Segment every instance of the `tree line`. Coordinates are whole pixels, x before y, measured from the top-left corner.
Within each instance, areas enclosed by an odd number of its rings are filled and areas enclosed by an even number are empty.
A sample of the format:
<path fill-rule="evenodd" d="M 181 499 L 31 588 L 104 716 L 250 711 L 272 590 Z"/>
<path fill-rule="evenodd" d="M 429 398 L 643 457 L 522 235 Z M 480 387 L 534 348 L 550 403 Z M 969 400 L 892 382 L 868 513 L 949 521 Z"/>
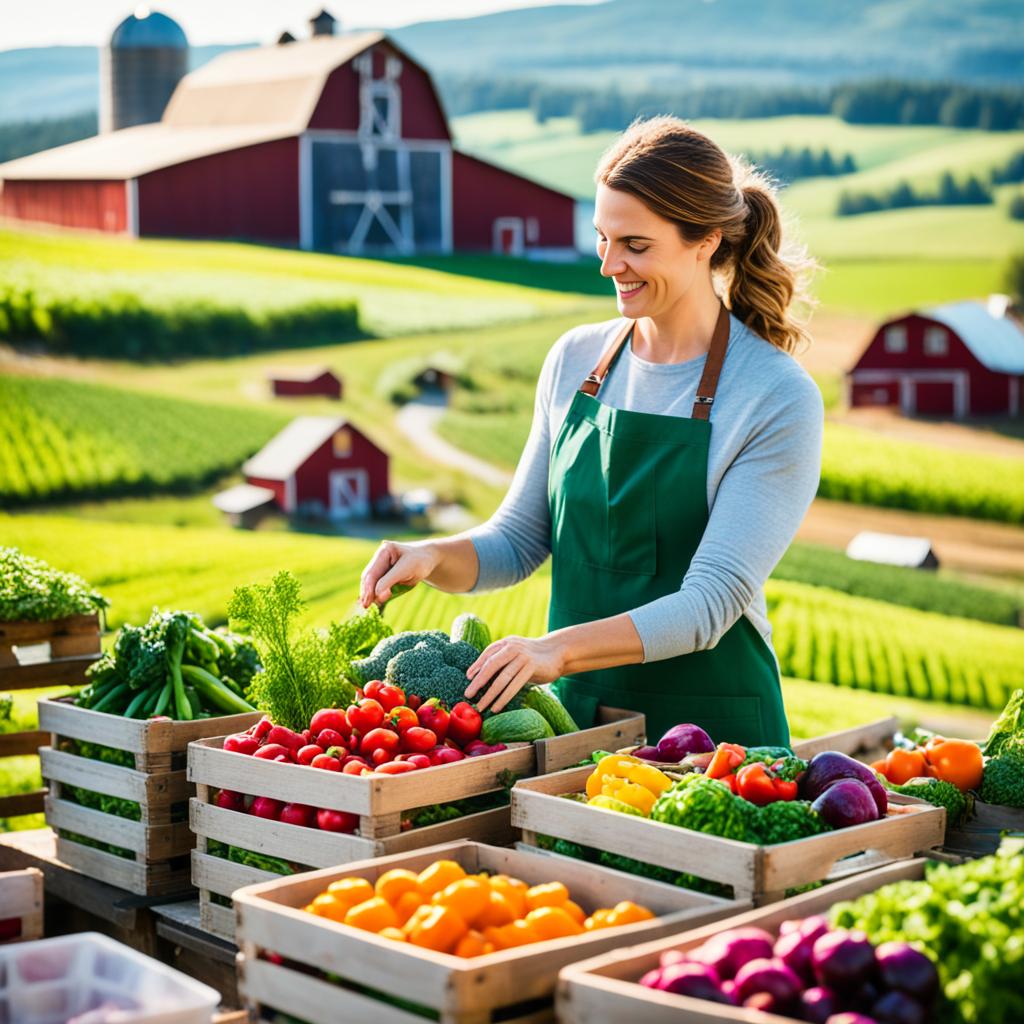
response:
<path fill-rule="evenodd" d="M 949 171 L 942 173 L 936 192 L 927 192 L 916 189 L 908 182 L 901 181 L 889 190 L 877 193 L 860 192 L 856 193 L 844 191 L 839 198 L 836 213 L 842 217 L 891 209 L 938 205 L 985 205 L 994 203 L 993 193 L 974 175 L 970 175 L 961 182 L 957 182 Z"/>

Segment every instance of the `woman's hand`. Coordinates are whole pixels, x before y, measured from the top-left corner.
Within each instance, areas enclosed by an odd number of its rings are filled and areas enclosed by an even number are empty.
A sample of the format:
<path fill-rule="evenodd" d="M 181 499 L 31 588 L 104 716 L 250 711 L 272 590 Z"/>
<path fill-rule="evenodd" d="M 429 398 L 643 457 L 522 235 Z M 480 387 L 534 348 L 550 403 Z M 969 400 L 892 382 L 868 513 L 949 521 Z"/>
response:
<path fill-rule="evenodd" d="M 486 691 L 475 706 L 481 711 L 500 712 L 526 684 L 552 682 L 563 676 L 564 650 L 563 639 L 552 633 L 540 638 L 508 636 L 489 645 L 467 671 L 467 677 L 472 681 L 465 691 L 467 701 L 486 687 Z"/>
<path fill-rule="evenodd" d="M 436 567 L 440 557 L 434 545 L 429 542 L 411 543 L 407 544 L 384 540 L 361 574 L 359 599 L 362 607 L 367 608 L 373 603 L 384 604 L 392 595 L 391 588 L 398 583 L 413 586 L 429 576 Z"/>

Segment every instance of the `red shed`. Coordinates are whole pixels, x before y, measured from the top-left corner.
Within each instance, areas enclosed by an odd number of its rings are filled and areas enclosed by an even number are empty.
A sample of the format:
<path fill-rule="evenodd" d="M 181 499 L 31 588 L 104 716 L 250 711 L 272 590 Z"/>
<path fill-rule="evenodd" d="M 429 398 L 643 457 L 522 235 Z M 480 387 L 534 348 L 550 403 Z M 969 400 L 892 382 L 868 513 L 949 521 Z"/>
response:
<path fill-rule="evenodd" d="M 278 397 L 304 397 L 317 396 L 340 400 L 342 396 L 342 381 L 329 367 L 315 366 L 273 372 L 268 375 L 270 380 L 273 394 Z"/>
<path fill-rule="evenodd" d="M 181 79 L 159 123 L 134 126 L 0 164 L 0 216 L 144 236 L 238 238 L 353 255 L 397 255 L 480 250 L 548 258 L 575 258 L 575 198 L 454 149 L 446 116 L 429 73 L 383 33 L 374 30 L 226 52 Z"/>
<path fill-rule="evenodd" d="M 885 405 L 899 407 L 903 413 L 954 417 L 1021 414 L 1022 380 L 1024 376 L 1024 330 L 1007 314 L 1004 297 L 994 295 L 988 304 L 975 301 L 953 303 L 902 316 L 882 325 L 848 376 L 850 406 Z"/>
<path fill-rule="evenodd" d="M 374 508 L 389 498 L 388 455 L 343 417 L 298 417 L 242 466 L 247 484 L 272 490 L 277 504 L 285 513 L 304 512 L 339 519 L 369 515 Z"/>

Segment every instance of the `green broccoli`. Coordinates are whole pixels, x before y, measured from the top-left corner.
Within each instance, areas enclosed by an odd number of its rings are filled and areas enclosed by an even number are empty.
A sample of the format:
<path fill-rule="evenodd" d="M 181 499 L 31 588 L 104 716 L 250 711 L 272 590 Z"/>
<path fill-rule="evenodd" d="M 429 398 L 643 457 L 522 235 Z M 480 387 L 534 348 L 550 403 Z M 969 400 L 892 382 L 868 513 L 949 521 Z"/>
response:
<path fill-rule="evenodd" d="M 465 641 L 454 641 L 449 643 L 441 649 L 443 658 L 447 664 L 458 669 L 464 674 L 480 656 L 480 652 L 471 644 Z"/>
<path fill-rule="evenodd" d="M 808 762 L 796 756 L 787 756 L 772 763 L 771 767 L 775 776 L 786 781 L 796 781 L 802 773 L 807 770 Z"/>
<path fill-rule="evenodd" d="M 744 767 L 749 764 L 756 763 L 763 763 L 770 766 L 780 759 L 794 757 L 794 752 L 788 748 L 777 746 L 753 746 L 747 748 L 744 760 L 739 767 Z"/>
<path fill-rule="evenodd" d="M 163 682 L 166 667 L 165 663 L 166 651 L 161 631 L 148 624 L 139 628 L 126 623 L 121 629 L 114 644 L 114 656 L 132 690 L 142 690 Z"/>
<path fill-rule="evenodd" d="M 1024 689 L 1017 689 L 1012 694 L 1005 707 L 993 724 L 988 737 L 983 747 L 983 753 L 990 757 L 1001 755 L 1007 747 L 1024 748 Z"/>
<path fill-rule="evenodd" d="M 947 811 L 947 828 L 961 823 L 969 813 L 971 799 L 963 794 L 956 786 L 945 780 L 921 777 L 912 779 L 901 785 L 889 784 L 887 788 L 899 794 L 924 800 L 934 806 L 945 807 Z"/>
<path fill-rule="evenodd" d="M 832 830 L 807 801 L 783 801 L 779 800 L 759 808 L 754 828 L 761 845 L 771 845 L 788 842 Z"/>
<path fill-rule="evenodd" d="M 657 821 L 744 842 L 747 832 L 744 815 L 737 799 L 725 784 L 700 774 L 691 774 L 674 784 L 659 797 L 651 810 L 650 819 Z"/>
<path fill-rule="evenodd" d="M 981 799 L 986 803 L 1012 807 L 1024 807 L 1024 747 L 1009 747 L 1002 755 L 988 759 L 984 767 L 981 794 Z"/>
<path fill-rule="evenodd" d="M 450 644 L 448 633 L 438 630 L 423 630 L 402 632 L 385 637 L 378 642 L 369 657 L 351 661 L 351 671 L 354 679 L 362 685 L 376 679 L 384 679 L 388 668 L 389 662 L 399 654 L 412 649 L 422 642 L 438 646 Z"/>

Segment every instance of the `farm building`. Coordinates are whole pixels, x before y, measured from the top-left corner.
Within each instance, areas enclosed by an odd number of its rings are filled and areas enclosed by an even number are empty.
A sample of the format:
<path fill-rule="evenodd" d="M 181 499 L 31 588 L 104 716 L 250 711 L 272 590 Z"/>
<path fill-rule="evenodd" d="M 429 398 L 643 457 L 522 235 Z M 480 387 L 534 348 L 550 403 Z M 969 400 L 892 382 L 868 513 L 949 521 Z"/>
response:
<path fill-rule="evenodd" d="M 342 396 L 342 380 L 331 370 L 324 365 L 290 370 L 273 371 L 268 376 L 274 397 L 306 397 L 317 396 L 340 400 Z"/>
<path fill-rule="evenodd" d="M 849 375 L 850 406 L 896 406 L 906 415 L 956 416 L 1021 415 L 1024 369 L 1024 329 L 1006 313 L 1005 297 L 993 296 L 988 303 L 966 301 L 940 306 L 897 318 L 881 325 Z"/>
<path fill-rule="evenodd" d="M 296 418 L 242 466 L 251 501 L 268 498 L 260 490 L 271 492 L 274 504 L 283 512 L 326 516 L 333 519 L 364 517 L 390 502 L 388 455 L 342 417 L 309 416 Z M 223 495 L 218 496 L 223 504 L 232 504 L 229 513 L 243 514 L 240 491 L 238 502 L 227 502 Z"/>
<path fill-rule="evenodd" d="M 352 255 L 408 255 L 432 252 L 488 251 L 553 259 L 574 258 L 575 198 L 455 149 L 445 113 L 429 73 L 380 30 L 333 35 L 333 19 L 323 14 L 313 21 L 311 38 L 226 52 L 181 78 L 159 122 L 132 126 L 0 164 L 0 216 L 140 236 L 236 238 Z"/>

